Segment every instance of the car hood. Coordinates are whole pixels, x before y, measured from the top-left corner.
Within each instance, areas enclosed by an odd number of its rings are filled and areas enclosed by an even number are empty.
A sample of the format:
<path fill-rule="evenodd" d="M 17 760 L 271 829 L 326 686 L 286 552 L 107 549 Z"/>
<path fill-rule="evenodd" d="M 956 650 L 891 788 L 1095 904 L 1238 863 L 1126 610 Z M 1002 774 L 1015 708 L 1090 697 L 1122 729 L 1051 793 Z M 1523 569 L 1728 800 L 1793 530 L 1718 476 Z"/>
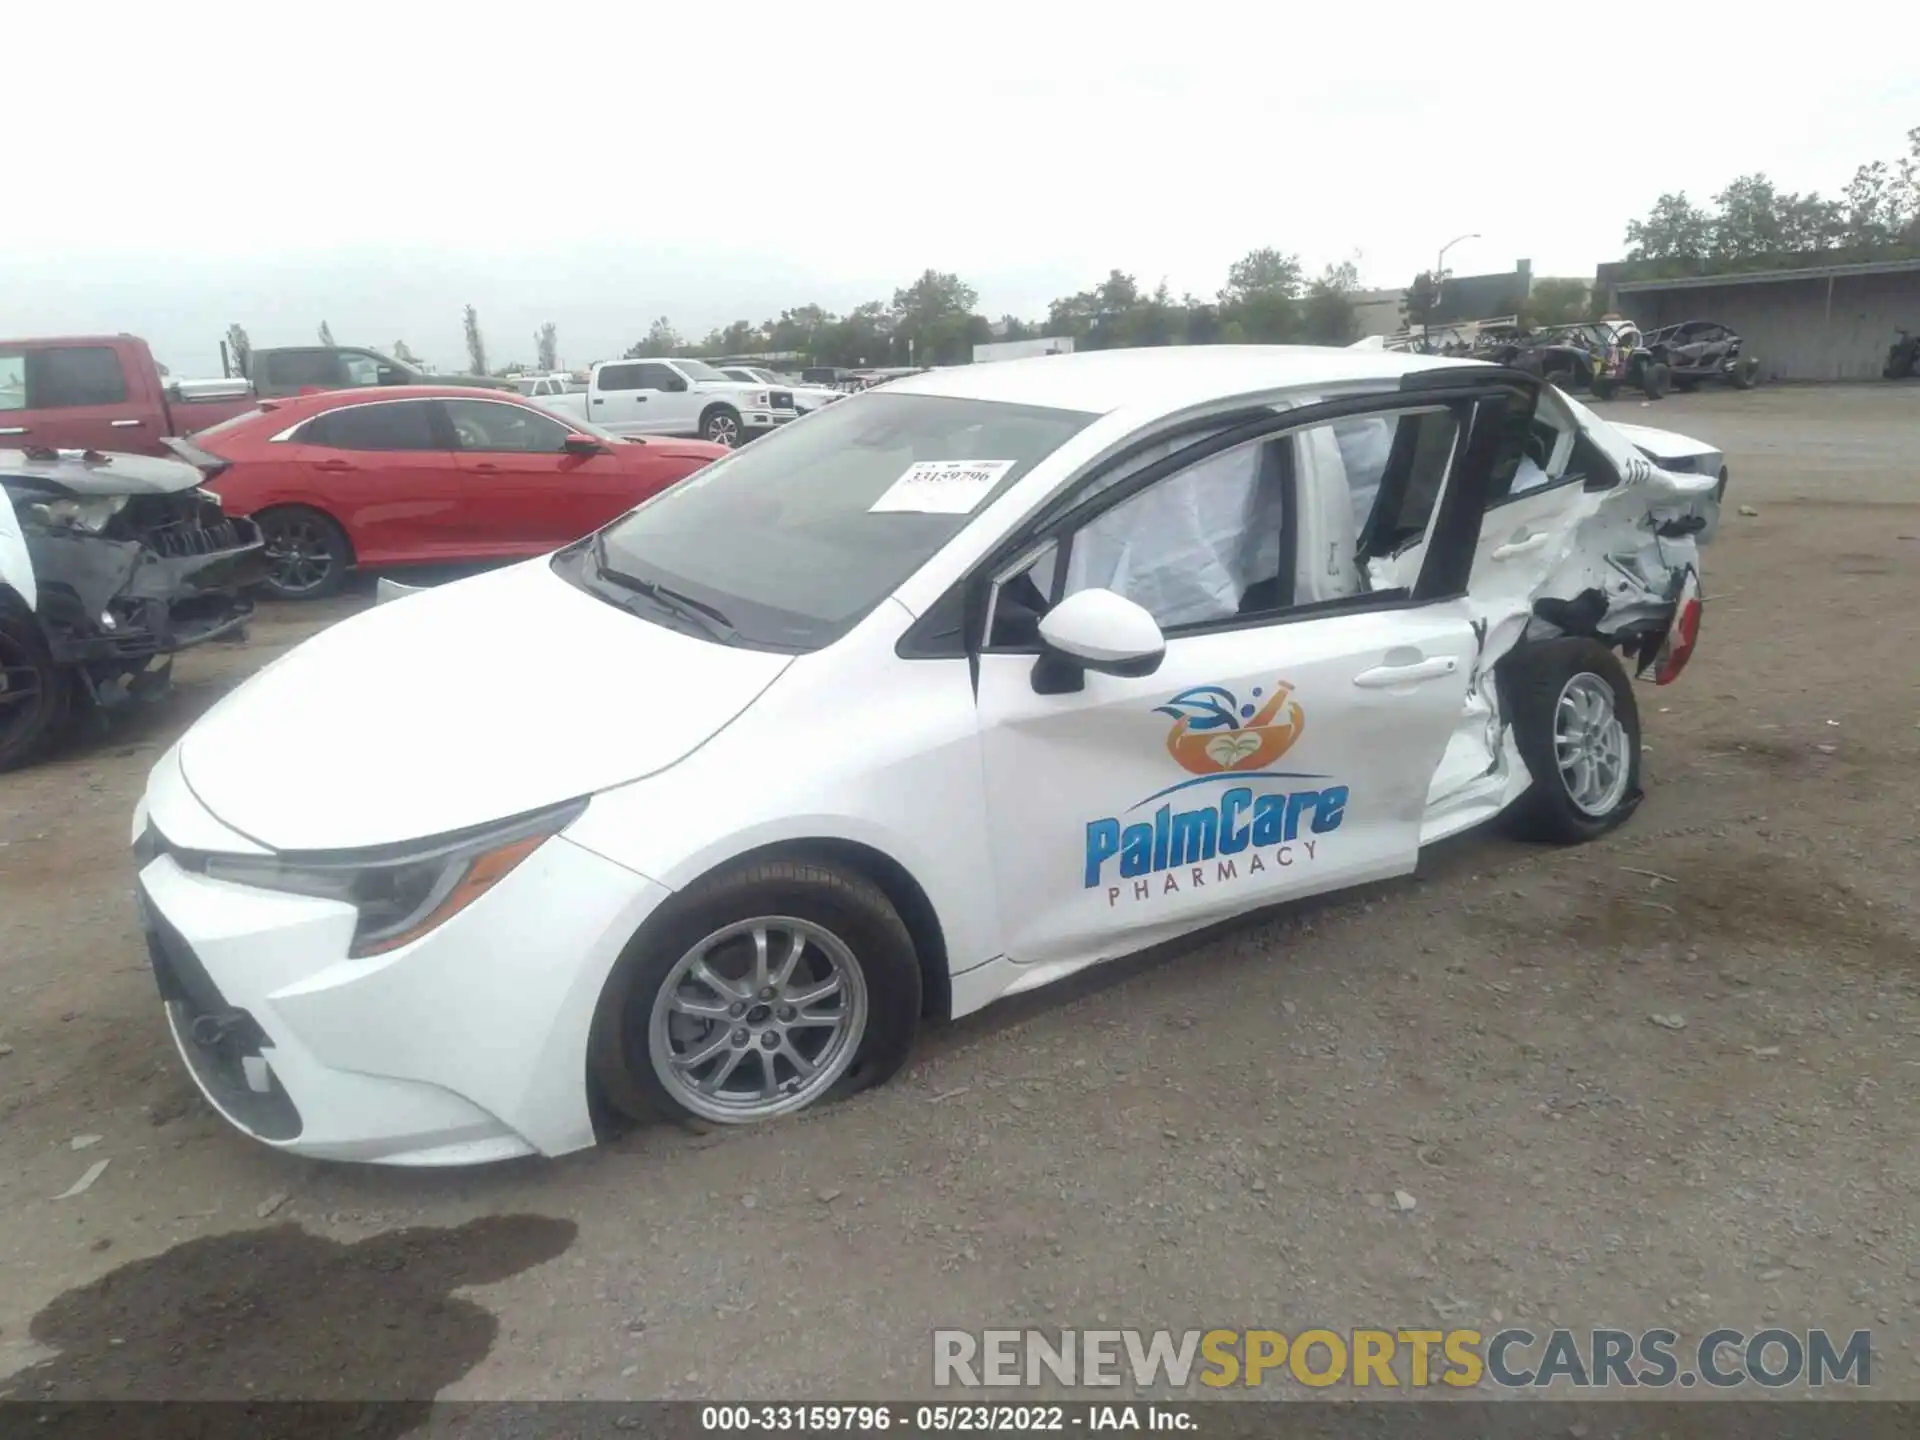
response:
<path fill-rule="evenodd" d="M 84 460 L 80 451 L 58 451 L 51 459 L 17 450 L 0 450 L 0 480 L 25 482 L 32 486 L 76 496 L 125 496 L 177 493 L 195 488 L 203 482 L 202 471 L 182 460 L 120 453 L 105 454 L 96 460 Z"/>
<path fill-rule="evenodd" d="M 1614 429 L 1650 458 L 1661 461 L 1721 453 L 1718 447 L 1699 440 L 1662 429 L 1616 422 L 1612 422 Z"/>
<path fill-rule="evenodd" d="M 181 762 L 192 792 L 225 824 L 273 850 L 334 850 L 407 841 L 483 824 L 634 780 L 674 765 L 738 716 L 780 675 L 792 656 L 735 648 L 674 631 L 596 599 L 566 582 L 542 559 L 398 598 L 333 626 L 269 664 L 202 717 L 182 741 Z"/>

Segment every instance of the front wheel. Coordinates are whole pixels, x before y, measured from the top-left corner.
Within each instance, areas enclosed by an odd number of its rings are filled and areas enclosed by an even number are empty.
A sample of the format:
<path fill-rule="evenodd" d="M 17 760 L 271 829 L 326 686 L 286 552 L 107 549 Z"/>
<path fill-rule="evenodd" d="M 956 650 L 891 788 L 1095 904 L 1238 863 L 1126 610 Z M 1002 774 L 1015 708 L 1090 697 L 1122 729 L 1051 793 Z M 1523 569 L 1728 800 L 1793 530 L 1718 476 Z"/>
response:
<path fill-rule="evenodd" d="M 1670 368 L 1666 364 L 1656 361 L 1643 366 L 1641 374 L 1641 389 L 1648 400 L 1657 400 L 1665 397 L 1668 392 L 1671 376 Z"/>
<path fill-rule="evenodd" d="M 71 708 L 73 686 L 70 672 L 57 666 L 35 617 L 18 606 L 0 601 L 0 771 L 14 770 L 37 759 L 65 728 Z"/>
<path fill-rule="evenodd" d="M 305 506 L 284 506 L 265 510 L 254 516 L 265 543 L 266 572 L 260 584 L 274 598 L 289 600 L 314 600 L 335 594 L 343 587 L 352 564 L 351 546 L 343 529 L 331 517 Z"/>
<path fill-rule="evenodd" d="M 1565 637 L 1523 648 L 1503 670 L 1503 695 L 1509 706 L 1516 743 L 1533 782 L 1508 814 L 1508 827 L 1521 836 L 1565 845 L 1595 839 L 1623 821 L 1640 800 L 1641 730 L 1632 683 L 1616 656 L 1598 641 L 1581 637 Z"/>
<path fill-rule="evenodd" d="M 1618 385 L 1616 378 L 1610 375 L 1596 375 L 1591 384 L 1591 393 L 1595 398 L 1603 401 L 1611 399 L 1617 391 Z"/>
<path fill-rule="evenodd" d="M 727 406 L 715 406 L 702 415 L 700 425 L 701 435 L 705 440 L 732 448 L 741 443 L 741 418 L 738 412 Z"/>
<path fill-rule="evenodd" d="M 590 1055 L 591 1071 L 608 1101 L 631 1120 L 659 1117 L 737 1125 L 770 1120 L 887 1079 L 904 1062 L 917 1028 L 921 999 L 920 974 L 910 934 L 883 892 L 858 874 L 812 863 L 778 860 L 746 865 L 703 881 L 671 899 L 637 936 L 610 980 L 595 1017 Z"/>
<path fill-rule="evenodd" d="M 1747 361 L 1735 365 L 1729 375 L 1735 388 L 1745 390 L 1753 388 L 1757 382 L 1758 361 Z"/>

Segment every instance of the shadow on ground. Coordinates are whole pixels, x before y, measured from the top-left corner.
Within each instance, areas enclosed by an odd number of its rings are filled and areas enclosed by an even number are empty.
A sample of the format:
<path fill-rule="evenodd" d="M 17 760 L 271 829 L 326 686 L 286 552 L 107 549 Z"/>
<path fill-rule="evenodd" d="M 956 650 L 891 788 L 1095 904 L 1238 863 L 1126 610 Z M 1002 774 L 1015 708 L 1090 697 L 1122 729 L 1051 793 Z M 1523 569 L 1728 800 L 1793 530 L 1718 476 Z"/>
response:
<path fill-rule="evenodd" d="M 76 1401 L 321 1401 L 310 1408 L 274 1406 L 269 1429 L 281 1440 L 346 1433 L 375 1440 L 402 1435 L 426 1419 L 433 1397 L 487 1357 L 499 1326 L 488 1309 L 452 1293 L 461 1287 L 494 1284 L 560 1256 L 577 1237 L 574 1222 L 529 1215 L 488 1216 L 455 1228 L 408 1228 L 349 1244 L 317 1236 L 291 1224 L 196 1239 L 128 1264 L 54 1299 L 31 1323 L 31 1337 L 61 1354 L 12 1378 L 8 1404 L 52 1407 L 36 1434 L 179 1435 L 179 1415 L 134 1403 L 72 1407 Z"/>

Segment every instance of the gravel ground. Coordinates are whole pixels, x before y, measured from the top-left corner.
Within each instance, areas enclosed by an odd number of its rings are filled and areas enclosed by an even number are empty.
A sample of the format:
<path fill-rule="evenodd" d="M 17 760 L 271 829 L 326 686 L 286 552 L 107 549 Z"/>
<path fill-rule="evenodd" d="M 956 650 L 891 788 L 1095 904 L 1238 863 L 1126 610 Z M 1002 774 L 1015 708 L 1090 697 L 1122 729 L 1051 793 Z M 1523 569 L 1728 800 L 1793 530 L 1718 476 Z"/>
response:
<path fill-rule="evenodd" d="M 0 783 L 0 1377 L 15 1396 L 876 1397 L 928 1394 L 933 1325 L 1249 1327 L 1597 1326 L 1872 1328 L 1878 1394 L 1920 1394 L 1916 953 L 1920 794 L 1920 495 L 1912 453 L 1920 387 L 1703 393 L 1605 412 L 1701 434 L 1730 452 L 1735 493 L 1706 563 L 1710 602 L 1701 653 L 1676 687 L 1643 691 L 1648 799 L 1626 828 L 1593 847 L 1547 851 L 1474 834 L 1430 851 L 1417 877 L 1263 917 L 933 1031 L 891 1086 L 756 1134 L 641 1131 L 589 1154 L 478 1171 L 409 1173 L 298 1163 L 231 1133 L 198 1101 L 167 1041 L 129 902 L 127 821 L 152 759 L 223 688 L 363 599 L 267 613 L 249 643 L 189 657 L 177 696 L 149 718 Z M 54 1200 L 100 1160 L 110 1163 L 83 1195 Z"/>

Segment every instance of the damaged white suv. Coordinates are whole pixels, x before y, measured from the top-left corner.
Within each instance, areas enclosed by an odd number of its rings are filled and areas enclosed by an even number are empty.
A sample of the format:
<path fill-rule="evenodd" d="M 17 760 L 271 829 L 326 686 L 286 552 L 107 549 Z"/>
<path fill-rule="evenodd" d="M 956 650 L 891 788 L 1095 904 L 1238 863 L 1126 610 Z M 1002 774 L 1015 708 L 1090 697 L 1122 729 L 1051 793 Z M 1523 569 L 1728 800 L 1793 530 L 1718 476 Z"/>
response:
<path fill-rule="evenodd" d="M 1692 653 L 1701 613 L 1693 507 L 1716 477 L 1664 471 L 1596 416 L 1530 376 L 1470 362 L 1349 350 L 1215 347 L 1106 352 L 931 371 L 854 398 L 722 461 L 557 555 L 382 604 L 307 641 L 219 703 L 157 765 L 132 827 L 150 952 L 180 1051 L 206 1093 L 236 1126 L 292 1152 L 406 1164 L 462 1163 L 586 1147 L 618 1115 L 761 1121 L 884 1078 L 900 1065 L 923 1015 L 953 1016 L 1247 909 L 1412 871 L 1424 844 L 1502 813 L 1544 840 L 1582 841 L 1620 822 L 1638 801 L 1640 735 L 1631 672 L 1671 681 Z M 541 669 L 500 683 L 500 635 L 540 636 Z M 308 781 L 295 794 L 257 780 L 292 748 Z"/>

